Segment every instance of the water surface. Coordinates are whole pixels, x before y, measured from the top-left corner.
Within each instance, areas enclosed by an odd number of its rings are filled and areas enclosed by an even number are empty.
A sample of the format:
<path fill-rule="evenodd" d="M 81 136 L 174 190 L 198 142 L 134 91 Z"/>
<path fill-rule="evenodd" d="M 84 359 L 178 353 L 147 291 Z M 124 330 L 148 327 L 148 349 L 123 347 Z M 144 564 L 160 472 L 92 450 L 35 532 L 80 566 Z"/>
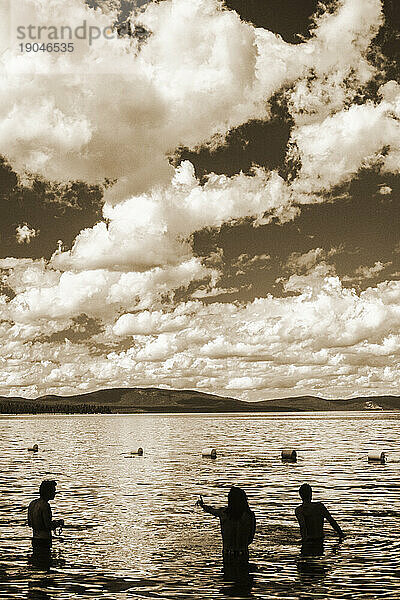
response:
<path fill-rule="evenodd" d="M 166 415 L 69 415 L 1 416 L 0 421 L 0 597 L 9 599 L 52 600 L 82 598 L 137 599 L 304 598 L 398 599 L 400 595 L 400 447 L 400 415 L 387 413 L 295 413 L 281 414 Z M 232 483 L 245 488 L 257 518 L 257 535 L 250 549 L 253 577 L 241 585 L 223 581 L 221 570 L 221 550 L 218 520 L 193 506 L 200 492 L 207 503 L 222 506 Z M 59 492 L 52 503 L 54 519 L 63 517 L 68 525 L 54 541 L 54 562 L 48 571 L 29 565 L 30 531 L 26 524 L 26 509 L 44 478 L 56 478 Z M 297 490 L 303 481 L 313 485 L 316 500 L 323 500 L 348 535 L 340 545 L 327 524 L 324 557 L 303 559 L 299 555 L 299 533 L 293 510 L 299 502 Z M 388 452 L 387 465 L 369 465 L 366 458 L 369 449 L 378 449 Z M 289 465 L 280 461 L 280 450 L 286 446 L 298 450 L 298 463 Z M 214 461 L 200 457 L 202 448 L 215 446 L 219 457 Z M 34 456 L 25 449 L 37 442 L 40 452 Z M 126 456 L 141 445 L 145 456 Z"/>

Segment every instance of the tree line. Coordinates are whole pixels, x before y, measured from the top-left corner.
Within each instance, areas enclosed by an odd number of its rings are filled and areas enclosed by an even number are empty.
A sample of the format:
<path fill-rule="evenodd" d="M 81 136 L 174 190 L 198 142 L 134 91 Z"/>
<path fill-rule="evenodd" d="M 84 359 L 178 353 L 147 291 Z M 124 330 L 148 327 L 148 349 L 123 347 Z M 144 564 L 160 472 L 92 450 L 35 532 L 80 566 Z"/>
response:
<path fill-rule="evenodd" d="M 110 406 L 84 403 L 79 404 L 75 403 L 53 403 L 49 404 L 33 401 L 6 401 L 2 400 L 0 403 L 0 414 L 41 414 L 45 413 L 72 414 L 94 414 L 98 413 L 103 414 L 111 414 L 112 412 Z"/>

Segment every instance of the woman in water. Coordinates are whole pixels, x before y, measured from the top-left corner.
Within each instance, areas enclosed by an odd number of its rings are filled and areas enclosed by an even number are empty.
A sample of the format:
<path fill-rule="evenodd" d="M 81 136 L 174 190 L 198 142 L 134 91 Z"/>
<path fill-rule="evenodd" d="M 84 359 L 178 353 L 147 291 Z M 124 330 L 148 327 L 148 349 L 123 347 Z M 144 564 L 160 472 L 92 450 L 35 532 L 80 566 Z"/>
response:
<path fill-rule="evenodd" d="M 218 509 L 212 507 L 205 504 L 201 495 L 197 503 L 204 511 L 220 518 L 223 547 L 223 557 L 224 571 L 226 576 L 235 578 L 239 575 L 248 573 L 249 563 L 248 565 L 249 555 L 248 547 L 253 540 L 255 534 L 256 522 L 254 513 L 250 510 L 246 494 L 240 487 L 231 487 L 228 496 L 228 506 Z"/>

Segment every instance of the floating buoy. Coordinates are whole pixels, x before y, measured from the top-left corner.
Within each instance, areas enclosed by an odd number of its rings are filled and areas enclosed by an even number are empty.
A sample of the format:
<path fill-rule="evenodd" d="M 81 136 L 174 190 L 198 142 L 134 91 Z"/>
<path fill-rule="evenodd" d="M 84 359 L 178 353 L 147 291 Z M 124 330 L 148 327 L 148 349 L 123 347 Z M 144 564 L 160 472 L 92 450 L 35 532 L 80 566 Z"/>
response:
<path fill-rule="evenodd" d="M 142 456 L 143 454 L 143 449 L 144 448 L 140 447 L 135 451 L 131 451 L 130 455 L 135 455 Z"/>
<path fill-rule="evenodd" d="M 34 452 L 38 452 L 38 445 L 36 444 L 34 444 L 33 447 L 29 448 L 28 447 L 28 451 Z"/>
<path fill-rule="evenodd" d="M 382 464 L 386 463 L 386 456 L 384 452 L 376 451 L 372 451 L 368 453 L 368 462 L 378 462 Z"/>
<path fill-rule="evenodd" d="M 297 453 L 295 450 L 287 449 L 283 449 L 281 453 L 281 457 L 283 461 L 292 462 L 296 462 L 297 460 Z"/>
<path fill-rule="evenodd" d="M 202 457 L 206 457 L 214 459 L 218 456 L 217 455 L 216 449 L 212 448 L 202 449 Z"/>

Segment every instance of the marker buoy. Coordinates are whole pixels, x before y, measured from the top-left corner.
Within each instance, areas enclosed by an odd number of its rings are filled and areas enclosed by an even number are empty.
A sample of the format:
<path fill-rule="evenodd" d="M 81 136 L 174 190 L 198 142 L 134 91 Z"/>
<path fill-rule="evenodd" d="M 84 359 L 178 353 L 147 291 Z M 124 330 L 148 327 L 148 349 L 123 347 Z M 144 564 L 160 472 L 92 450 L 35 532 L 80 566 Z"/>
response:
<path fill-rule="evenodd" d="M 34 444 L 33 447 L 29 448 L 28 447 L 28 451 L 34 452 L 38 452 L 38 445 L 36 444 Z"/>
<path fill-rule="evenodd" d="M 216 449 L 212 448 L 202 449 L 202 457 L 206 457 L 214 459 L 218 456 L 217 455 Z"/>
<path fill-rule="evenodd" d="M 368 453 L 368 462 L 378 462 L 382 464 L 386 463 L 386 456 L 384 452 L 376 451 L 372 451 Z"/>
<path fill-rule="evenodd" d="M 140 447 L 135 451 L 131 451 L 130 455 L 135 455 L 142 456 L 143 454 L 143 449 L 144 448 Z"/>
<path fill-rule="evenodd" d="M 281 457 L 283 461 L 290 462 L 296 462 L 297 460 L 297 454 L 296 450 L 288 449 L 283 449 L 281 453 Z"/>

